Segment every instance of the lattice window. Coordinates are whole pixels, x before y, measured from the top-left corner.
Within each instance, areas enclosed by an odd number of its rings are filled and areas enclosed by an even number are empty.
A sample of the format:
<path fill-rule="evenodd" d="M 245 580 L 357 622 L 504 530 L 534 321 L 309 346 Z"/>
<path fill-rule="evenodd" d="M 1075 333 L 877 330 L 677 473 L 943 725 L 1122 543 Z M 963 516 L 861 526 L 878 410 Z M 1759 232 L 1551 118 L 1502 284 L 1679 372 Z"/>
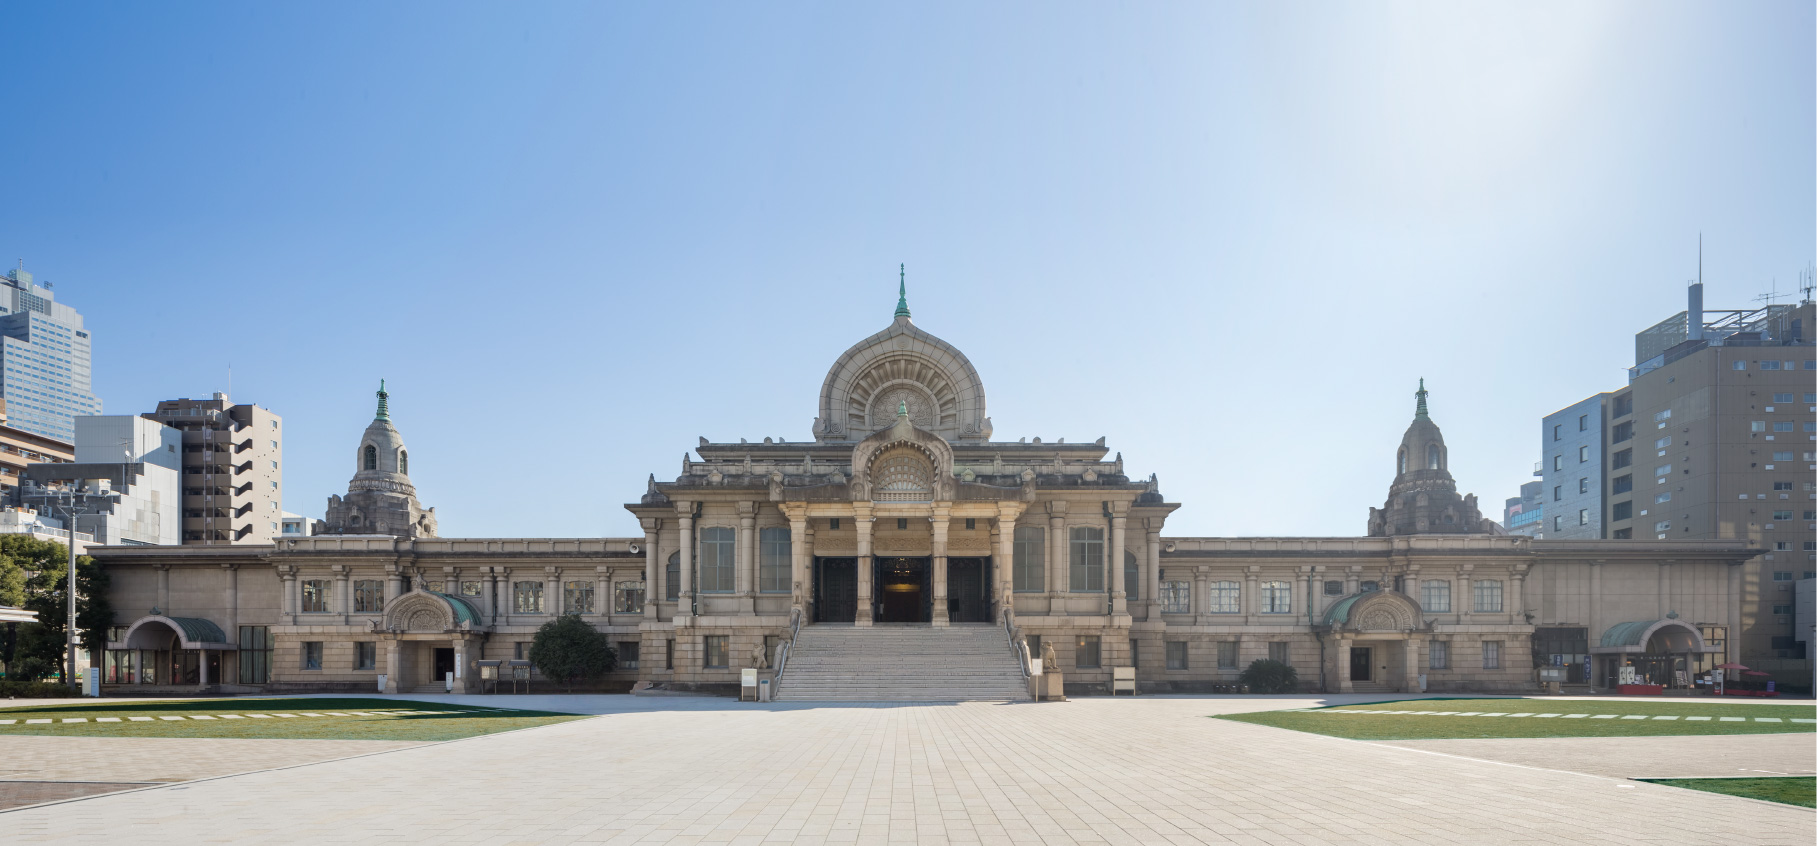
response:
<path fill-rule="evenodd" d="M 911 502 L 928 501 L 932 500 L 933 478 L 933 468 L 930 462 L 917 451 L 903 449 L 892 451 L 878 458 L 871 469 L 874 482 L 873 500 L 881 502 Z"/>

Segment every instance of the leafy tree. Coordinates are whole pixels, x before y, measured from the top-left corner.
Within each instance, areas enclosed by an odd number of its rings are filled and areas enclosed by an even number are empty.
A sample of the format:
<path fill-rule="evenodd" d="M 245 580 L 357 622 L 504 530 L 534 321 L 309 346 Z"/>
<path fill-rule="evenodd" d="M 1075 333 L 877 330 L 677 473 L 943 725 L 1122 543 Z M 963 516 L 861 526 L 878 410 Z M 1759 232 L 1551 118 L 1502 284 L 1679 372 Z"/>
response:
<path fill-rule="evenodd" d="M 8 556 L 32 572 L 27 581 L 24 608 L 37 612 L 38 622 L 20 627 L 13 657 L 22 663 L 29 658 L 37 658 L 51 668 L 61 667 L 66 659 L 65 639 L 67 614 L 66 595 L 68 584 L 67 548 L 61 544 L 21 535 L 0 535 L 0 556 Z M 108 629 L 113 625 L 114 614 L 107 597 L 109 578 L 100 565 L 88 556 L 79 556 L 77 562 L 77 618 L 78 642 L 94 656 L 105 650 Z"/>
<path fill-rule="evenodd" d="M 0 606 L 23 607 L 26 595 L 27 573 L 11 557 L 0 554 Z M 7 623 L 0 627 L 0 666 L 11 672 L 18 636 L 19 623 Z"/>
<path fill-rule="evenodd" d="M 1297 673 L 1293 667 L 1285 663 L 1268 659 L 1258 659 L 1250 664 L 1239 676 L 1239 682 L 1248 686 L 1250 692 L 1268 694 L 1290 693 L 1294 691 L 1297 685 Z"/>
<path fill-rule="evenodd" d="M 616 668 L 617 655 L 607 635 L 599 631 L 576 615 L 563 615 L 542 625 L 534 636 L 528 659 L 544 676 L 563 685 L 570 692 L 575 681 L 596 679 Z"/>

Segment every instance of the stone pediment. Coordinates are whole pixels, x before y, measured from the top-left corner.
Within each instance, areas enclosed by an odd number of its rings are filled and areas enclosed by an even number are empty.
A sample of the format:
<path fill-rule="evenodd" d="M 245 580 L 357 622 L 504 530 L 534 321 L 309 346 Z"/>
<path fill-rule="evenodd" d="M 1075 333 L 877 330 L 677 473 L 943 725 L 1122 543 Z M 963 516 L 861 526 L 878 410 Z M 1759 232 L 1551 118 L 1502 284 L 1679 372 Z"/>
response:
<path fill-rule="evenodd" d="M 1330 630 L 1365 633 L 1407 632 L 1423 628 L 1422 612 L 1418 605 L 1409 597 L 1395 591 L 1379 590 L 1354 594 L 1339 600 L 1326 611 L 1323 622 Z"/>
<path fill-rule="evenodd" d="M 482 631 L 486 628 L 477 610 L 463 598 L 419 589 L 404 595 L 386 605 L 382 619 L 374 621 L 376 629 L 397 633 L 439 633 L 455 631 Z"/>

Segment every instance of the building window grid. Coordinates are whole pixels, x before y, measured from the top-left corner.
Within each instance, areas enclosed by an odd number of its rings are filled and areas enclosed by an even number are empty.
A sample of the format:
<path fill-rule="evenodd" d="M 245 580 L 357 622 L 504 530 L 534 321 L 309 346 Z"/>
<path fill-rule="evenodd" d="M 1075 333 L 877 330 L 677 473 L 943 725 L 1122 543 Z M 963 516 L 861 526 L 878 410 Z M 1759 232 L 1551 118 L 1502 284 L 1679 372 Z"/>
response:
<path fill-rule="evenodd" d="M 760 529 L 760 551 L 758 589 L 760 593 L 790 593 L 792 585 L 792 543 L 790 529 L 782 526 Z"/>
<path fill-rule="evenodd" d="M 1289 583 L 1284 581 L 1267 581 L 1262 584 L 1262 613 L 1277 614 L 1291 613 L 1291 587 Z"/>
<path fill-rule="evenodd" d="M 328 613 L 331 594 L 331 582 L 327 580 L 303 580 L 301 584 L 301 607 L 302 613 Z"/>
<path fill-rule="evenodd" d="M 1241 612 L 1241 588 L 1239 583 L 1235 581 L 1222 580 L 1210 583 L 1209 613 L 1219 613 L 1232 614 Z"/>
<path fill-rule="evenodd" d="M 1191 612 L 1191 583 L 1183 580 L 1168 580 L 1161 584 L 1162 613 L 1182 614 Z"/>
<path fill-rule="evenodd" d="M 356 580 L 353 584 L 354 613 L 382 613 L 384 596 L 383 582 L 378 580 Z"/>
<path fill-rule="evenodd" d="M 1433 640 L 1428 645 L 1428 668 L 1432 670 L 1441 670 L 1448 669 L 1449 659 L 1449 644 L 1444 641 Z"/>
<path fill-rule="evenodd" d="M 702 530 L 697 566 L 698 582 L 695 589 L 700 593 L 734 593 L 736 581 L 734 551 L 735 547 L 735 530 L 725 527 L 711 527 Z"/>
<path fill-rule="evenodd" d="M 1503 611 L 1503 586 L 1500 580 L 1478 580 L 1473 583 L 1473 611 L 1483 613 L 1494 613 Z"/>
<path fill-rule="evenodd" d="M 1502 641 L 1482 641 L 1482 669 L 1500 669 L 1501 663 Z"/>
<path fill-rule="evenodd" d="M 594 602 L 595 582 L 591 580 L 571 580 L 564 583 L 563 598 L 563 613 L 568 615 L 594 614 Z"/>
<path fill-rule="evenodd" d="M 1423 610 L 1435 613 L 1449 613 L 1451 609 L 1451 582 L 1443 580 L 1427 580 L 1420 583 L 1420 601 Z"/>
<path fill-rule="evenodd" d="M 1015 527 L 1013 543 L 1013 591 L 1018 592 L 1043 592 L 1045 580 L 1043 550 L 1045 533 L 1042 528 L 1030 526 Z"/>
<path fill-rule="evenodd" d="M 1104 530 L 1099 527 L 1073 527 L 1070 531 L 1069 558 L 1069 592 L 1104 592 Z"/>
<path fill-rule="evenodd" d="M 513 612 L 521 614 L 543 614 L 543 583 L 539 581 L 521 581 L 513 583 Z"/>
<path fill-rule="evenodd" d="M 644 580 L 618 581 L 614 586 L 614 613 L 638 613 L 642 611 L 645 600 L 645 592 L 646 586 Z"/>

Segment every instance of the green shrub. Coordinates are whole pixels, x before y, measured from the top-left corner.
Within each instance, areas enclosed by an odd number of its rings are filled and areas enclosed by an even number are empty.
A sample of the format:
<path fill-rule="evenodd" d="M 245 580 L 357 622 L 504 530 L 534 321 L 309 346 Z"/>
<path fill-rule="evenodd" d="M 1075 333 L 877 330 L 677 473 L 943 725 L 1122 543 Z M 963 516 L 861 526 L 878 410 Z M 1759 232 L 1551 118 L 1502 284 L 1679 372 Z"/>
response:
<path fill-rule="evenodd" d="M 15 698 L 19 699 L 66 698 L 74 695 L 68 686 L 56 683 L 35 681 L 0 680 L 0 699 Z"/>
<path fill-rule="evenodd" d="M 33 683 L 46 679 L 58 673 L 61 669 L 35 654 L 16 660 L 9 669 L 8 680 L 27 683 Z"/>
<path fill-rule="evenodd" d="M 1297 673 L 1293 667 L 1284 663 L 1267 659 L 1259 659 L 1251 663 L 1239 677 L 1239 682 L 1247 686 L 1252 693 L 1270 694 L 1291 693 L 1297 686 Z"/>
<path fill-rule="evenodd" d="M 576 615 L 564 615 L 542 625 L 535 634 L 528 659 L 547 679 L 560 683 L 569 691 L 575 681 L 596 679 L 615 669 L 617 656 L 608 635 L 599 631 Z"/>

